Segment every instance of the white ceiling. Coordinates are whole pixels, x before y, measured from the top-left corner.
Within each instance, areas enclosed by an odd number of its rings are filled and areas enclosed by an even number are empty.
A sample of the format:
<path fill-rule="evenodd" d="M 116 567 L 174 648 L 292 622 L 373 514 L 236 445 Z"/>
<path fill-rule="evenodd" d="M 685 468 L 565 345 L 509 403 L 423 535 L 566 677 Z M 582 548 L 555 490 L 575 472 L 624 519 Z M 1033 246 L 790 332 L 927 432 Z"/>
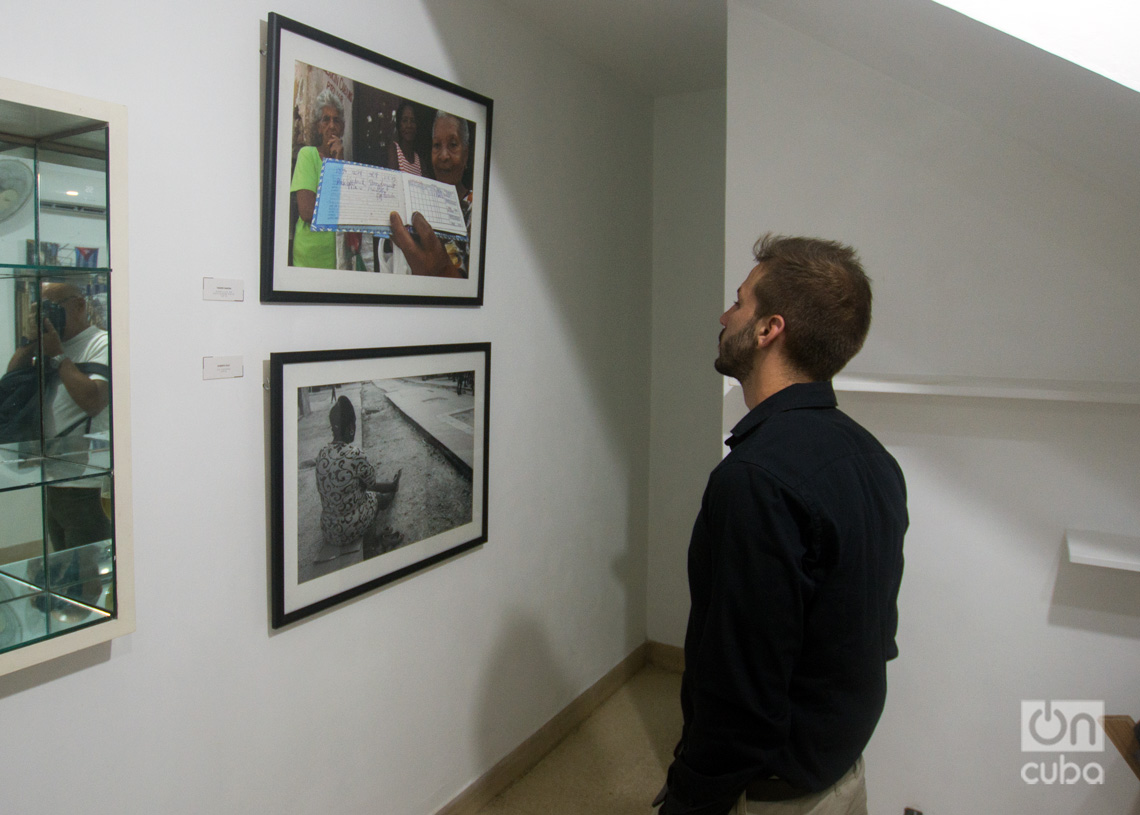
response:
<path fill-rule="evenodd" d="M 928 0 L 735 0 L 963 113 L 990 128 L 1025 141 L 1134 202 L 1140 201 L 1140 93 Z M 496 0 L 554 40 L 636 90 L 657 95 L 719 87 L 725 84 L 727 23 L 726 0 Z"/>
<path fill-rule="evenodd" d="M 1136 91 L 1140 91 L 1140 2 L 1129 0 L 934 0 L 939 3 L 1103 75 Z"/>

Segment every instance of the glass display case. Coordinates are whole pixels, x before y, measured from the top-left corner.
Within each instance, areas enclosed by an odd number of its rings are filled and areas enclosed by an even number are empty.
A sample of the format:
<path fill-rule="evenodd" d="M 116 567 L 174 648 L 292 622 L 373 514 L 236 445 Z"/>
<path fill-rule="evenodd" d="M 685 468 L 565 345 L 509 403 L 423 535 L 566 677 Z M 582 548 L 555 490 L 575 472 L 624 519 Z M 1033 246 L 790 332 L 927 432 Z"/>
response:
<path fill-rule="evenodd" d="M 0 366 L 0 633 L 0 675 L 133 631 L 129 514 L 123 500 L 129 493 L 127 445 L 116 436 L 126 414 L 125 293 L 125 206 L 120 213 L 113 204 L 124 195 L 125 179 L 110 172 L 125 149 L 125 115 L 123 108 L 0 79 Z"/>

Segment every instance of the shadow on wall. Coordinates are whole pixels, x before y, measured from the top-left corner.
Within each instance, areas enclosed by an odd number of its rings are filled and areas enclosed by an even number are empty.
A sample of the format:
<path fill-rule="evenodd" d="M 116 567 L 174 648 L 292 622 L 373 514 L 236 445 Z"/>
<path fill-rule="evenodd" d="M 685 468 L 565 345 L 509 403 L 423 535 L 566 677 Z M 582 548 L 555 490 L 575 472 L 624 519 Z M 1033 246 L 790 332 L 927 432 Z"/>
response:
<path fill-rule="evenodd" d="M 613 89 L 595 93 L 559 60 L 558 49 L 546 49 L 489 0 L 423 0 L 451 64 L 452 80 L 494 98 L 486 290 L 488 302 L 511 306 L 518 319 L 496 329 L 512 343 L 512 370 L 498 378 L 516 376 L 534 386 L 530 403 L 501 401 L 497 420 L 509 424 L 520 411 L 546 411 L 556 420 L 559 409 L 584 417 L 595 436 L 578 445 L 556 431 L 541 439 L 516 439 L 511 443 L 544 445 L 541 457 L 559 456 L 561 469 L 574 474 L 559 499 L 573 505 L 605 502 L 591 511 L 574 512 L 587 534 L 569 527 L 556 531 L 563 540 L 585 540 L 583 558 L 595 553 L 611 561 L 615 535 L 625 535 L 625 549 L 611 566 L 626 605 L 612 627 L 624 629 L 631 648 L 643 640 L 645 628 L 645 549 L 648 495 L 652 99 Z M 625 528 L 606 530 L 604 541 L 592 526 L 599 512 L 625 519 Z M 499 43 L 476 39 L 469 32 L 483 29 L 488 15 L 500 20 Z M 534 350 L 548 345 L 535 339 L 558 336 L 559 358 L 541 359 Z M 509 707 L 521 701 L 507 696 L 497 700 Z M 571 700 L 565 688 L 557 709 Z"/>
<path fill-rule="evenodd" d="M 451 59 L 456 82 L 496 97 L 493 117 L 491 199 L 488 229 L 488 298 L 526 298 L 533 286 L 552 296 L 554 324 L 532 325 L 543 313 L 521 312 L 517 325 L 533 332 L 555 331 L 568 334 L 566 346 L 576 357 L 537 362 L 554 377 L 561 371 L 584 380 L 589 390 L 580 399 L 601 413 L 605 442 L 633 467 L 644 468 L 647 440 L 651 259 L 651 181 L 652 99 L 631 93 L 584 98 L 582 83 L 572 76 L 563 88 L 540 84 L 547 73 L 534 70 L 533 59 L 543 59 L 539 50 L 519 51 L 508 30 L 493 56 L 469 35 L 482 10 L 502 14 L 498 7 L 485 1 L 425 0 L 424 4 Z M 530 255 L 508 259 L 496 251 L 510 222 L 516 222 Z M 566 385 L 552 379 L 546 386 L 557 389 Z M 517 72 L 508 64 L 517 58 Z"/>
<path fill-rule="evenodd" d="M 4 676 L 0 676 L 0 699 L 16 695 L 31 688 L 47 684 L 54 680 L 59 679 L 109 661 L 111 657 L 112 643 L 106 642 L 20 670 Z M 129 645 L 115 644 L 116 649 L 129 648 Z"/>
<path fill-rule="evenodd" d="M 551 360 L 552 367 L 570 367 L 587 378 L 590 389 L 588 402 L 602 409 L 607 440 L 626 454 L 644 455 L 642 435 L 628 432 L 633 421 L 644 419 L 648 387 L 651 182 L 651 156 L 620 147 L 635 138 L 648 150 L 652 136 L 652 106 L 649 97 L 612 95 L 584 100 L 580 81 L 568 77 L 565 89 L 540 84 L 545 73 L 532 67 L 541 50 L 519 50 L 506 29 L 494 55 L 469 35 L 482 10 L 501 15 L 497 7 L 484 1 L 425 0 L 424 4 L 451 59 L 456 82 L 496 97 L 492 139 L 492 202 L 489 221 L 487 296 L 511 298 L 506 271 L 528 288 L 532 280 L 554 295 L 558 326 L 541 326 L 534 330 L 568 330 L 576 360 Z M 519 223 L 525 243 L 533 249 L 535 269 L 519 265 L 528 258 L 514 258 L 509 269 L 495 250 L 510 219 Z M 517 58 L 517 72 L 508 64 Z"/>
<path fill-rule="evenodd" d="M 473 734 L 478 742 L 472 745 L 472 752 L 479 760 L 479 767 L 489 768 L 531 735 L 529 722 L 550 720 L 566 703 L 562 700 L 572 697 L 573 691 L 566 677 L 566 659 L 555 654 L 545 633 L 538 624 L 523 611 L 517 610 L 511 612 L 489 654 L 478 695 L 478 725 Z"/>

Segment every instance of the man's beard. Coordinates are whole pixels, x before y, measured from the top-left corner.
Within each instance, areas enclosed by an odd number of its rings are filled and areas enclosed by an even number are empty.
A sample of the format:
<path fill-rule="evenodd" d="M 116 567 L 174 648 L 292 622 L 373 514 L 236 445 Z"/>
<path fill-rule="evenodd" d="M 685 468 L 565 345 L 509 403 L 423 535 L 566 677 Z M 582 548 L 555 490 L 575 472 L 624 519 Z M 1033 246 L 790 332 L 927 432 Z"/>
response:
<path fill-rule="evenodd" d="M 728 336 L 722 331 L 719 344 L 719 355 L 713 366 L 720 374 L 742 381 L 752 372 L 756 347 L 756 337 L 755 330 L 758 323 L 758 319 L 753 319 L 738 332 Z"/>

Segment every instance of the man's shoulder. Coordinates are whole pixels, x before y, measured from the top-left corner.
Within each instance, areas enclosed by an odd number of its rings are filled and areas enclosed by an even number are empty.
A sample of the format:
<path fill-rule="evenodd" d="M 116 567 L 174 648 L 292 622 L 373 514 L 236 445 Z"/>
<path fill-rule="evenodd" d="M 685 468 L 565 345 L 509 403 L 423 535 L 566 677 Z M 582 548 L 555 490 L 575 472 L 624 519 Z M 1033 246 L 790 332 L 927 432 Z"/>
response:
<path fill-rule="evenodd" d="M 836 462 L 854 457 L 891 457 L 883 445 L 866 429 L 836 407 L 785 410 L 770 417 L 737 444 L 725 460 L 763 469 L 783 481 L 795 483 Z"/>
<path fill-rule="evenodd" d="M 104 361 L 109 349 L 109 332 L 95 326 L 89 326 L 74 337 L 63 343 L 63 349 L 66 356 L 76 362 L 95 361 Z"/>

